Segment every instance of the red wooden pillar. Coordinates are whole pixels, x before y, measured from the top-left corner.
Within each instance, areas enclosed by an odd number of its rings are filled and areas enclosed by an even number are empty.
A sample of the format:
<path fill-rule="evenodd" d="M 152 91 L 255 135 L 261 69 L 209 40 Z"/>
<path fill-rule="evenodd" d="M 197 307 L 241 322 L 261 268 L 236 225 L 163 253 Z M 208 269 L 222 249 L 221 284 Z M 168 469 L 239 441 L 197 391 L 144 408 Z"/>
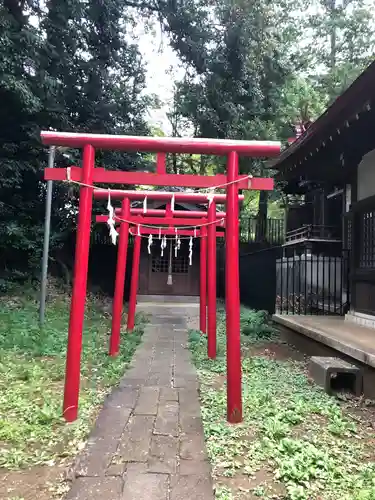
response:
<path fill-rule="evenodd" d="M 202 226 L 201 230 L 200 249 L 200 330 L 203 334 L 207 332 L 207 230 L 206 226 Z"/>
<path fill-rule="evenodd" d="M 70 422 L 76 420 L 78 413 L 78 407 L 80 383 L 80 370 L 82 343 L 82 332 L 84 321 L 84 314 L 86 297 L 88 265 L 90 238 L 91 220 L 93 188 L 89 187 L 83 185 L 80 189 L 78 221 L 76 235 L 76 242 L 74 272 L 68 338 L 63 409 L 63 415 L 66 420 Z M 95 160 L 95 150 L 90 144 L 83 147 L 82 176 L 82 183 L 88 185 L 93 185 L 93 175 Z"/>
<path fill-rule="evenodd" d="M 123 303 L 126 269 L 129 232 L 129 222 L 120 222 L 117 261 L 113 305 L 112 324 L 109 351 L 109 355 L 116 356 L 119 351 L 121 325 L 123 309 Z M 121 218 L 125 220 L 129 220 L 130 214 L 130 202 L 129 198 L 124 198 L 122 202 Z"/>
<path fill-rule="evenodd" d="M 226 290 L 226 324 L 227 346 L 227 420 L 231 423 L 237 423 L 242 421 L 241 358 L 240 331 L 240 307 L 239 284 L 239 221 L 238 188 L 235 182 L 238 176 L 238 156 L 236 152 L 232 152 L 228 154 L 227 163 L 227 180 L 228 184 L 226 190 L 227 195 L 226 216 L 226 243 L 225 252 L 226 264 L 225 268 Z"/>
<path fill-rule="evenodd" d="M 160 152 L 158 153 L 157 153 L 156 172 L 158 174 L 166 174 L 166 153 Z"/>
<path fill-rule="evenodd" d="M 131 332 L 134 328 L 135 322 L 135 317 L 137 297 L 138 286 L 139 278 L 140 256 L 141 244 L 141 236 L 137 233 L 134 238 L 133 260 L 132 265 L 132 271 L 130 293 L 128 312 L 127 330 Z"/>
<path fill-rule="evenodd" d="M 216 294 L 216 224 L 212 223 L 216 220 L 216 204 L 213 200 L 209 205 L 208 212 L 207 241 L 207 284 L 208 292 L 207 309 L 208 319 L 207 323 L 208 345 L 208 357 L 212 358 L 216 358 L 216 315 L 217 311 Z"/>

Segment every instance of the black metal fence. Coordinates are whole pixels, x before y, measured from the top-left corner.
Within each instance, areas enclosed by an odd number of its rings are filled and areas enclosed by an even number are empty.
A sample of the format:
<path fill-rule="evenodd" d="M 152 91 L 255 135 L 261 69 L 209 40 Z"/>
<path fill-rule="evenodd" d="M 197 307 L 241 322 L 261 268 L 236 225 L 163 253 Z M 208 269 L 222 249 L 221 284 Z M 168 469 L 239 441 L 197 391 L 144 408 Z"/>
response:
<path fill-rule="evenodd" d="M 276 303 L 275 307 L 276 313 L 281 314 L 313 315 L 332 314 L 344 315 L 348 311 L 350 301 L 349 278 L 349 256 L 348 251 L 344 251 L 340 257 L 332 257 L 324 255 L 312 255 L 307 253 L 290 257 L 282 257 L 276 260 Z"/>
<path fill-rule="evenodd" d="M 277 258 L 280 256 L 281 250 L 278 246 L 270 246 L 257 250 L 249 251 L 249 244 L 242 243 L 240 246 L 239 265 L 240 275 L 240 299 L 242 304 L 250 308 L 260 310 L 266 310 L 272 315 L 275 311 L 276 266 Z M 225 298 L 225 251 L 224 247 L 219 247 L 217 254 L 217 292 L 219 297 Z M 256 247 L 253 243 L 250 247 Z"/>
<path fill-rule="evenodd" d="M 284 242 L 285 236 L 284 220 L 271 218 L 263 219 L 255 217 L 241 217 L 240 222 L 240 241 L 247 243 L 267 243 L 277 245 Z"/>

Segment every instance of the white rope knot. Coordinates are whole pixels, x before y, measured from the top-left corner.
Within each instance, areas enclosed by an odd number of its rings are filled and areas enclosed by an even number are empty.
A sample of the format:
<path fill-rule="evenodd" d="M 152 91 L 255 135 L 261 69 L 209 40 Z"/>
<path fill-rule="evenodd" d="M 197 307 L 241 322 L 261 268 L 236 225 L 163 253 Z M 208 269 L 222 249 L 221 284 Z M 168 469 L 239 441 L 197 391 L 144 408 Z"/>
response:
<path fill-rule="evenodd" d="M 137 226 L 137 235 L 140 236 L 141 236 L 140 227 L 139 223 Z"/>
<path fill-rule="evenodd" d="M 192 236 L 190 236 L 189 245 L 189 264 L 191 267 L 192 263 L 193 249 L 193 240 Z"/>
<path fill-rule="evenodd" d="M 143 204 L 143 213 L 146 214 L 147 212 L 147 195 L 144 199 Z"/>
<path fill-rule="evenodd" d="M 175 196 L 173 193 L 171 201 L 171 211 L 174 212 L 175 208 Z"/>
<path fill-rule="evenodd" d="M 108 190 L 108 200 L 107 204 L 108 216 L 107 224 L 109 228 L 109 235 L 113 244 L 116 245 L 117 241 L 117 238 L 119 235 L 115 228 L 114 208 L 111 204 L 111 201 L 110 190 Z"/>
<path fill-rule="evenodd" d="M 151 254 L 151 247 L 153 243 L 153 237 L 151 233 L 148 238 L 148 254 Z"/>
<path fill-rule="evenodd" d="M 67 177 L 66 181 L 69 182 L 71 182 L 71 167 L 67 167 L 66 171 Z"/>
<path fill-rule="evenodd" d="M 253 176 L 254 175 L 250 174 L 248 176 L 248 189 L 251 189 L 252 184 L 252 180 Z"/>
<path fill-rule="evenodd" d="M 197 229 L 195 226 L 194 231 L 194 238 L 196 238 L 197 234 Z"/>
<path fill-rule="evenodd" d="M 207 197 L 208 201 L 208 206 L 210 207 L 214 199 L 214 197 L 215 193 L 213 189 L 211 189 L 208 193 Z"/>

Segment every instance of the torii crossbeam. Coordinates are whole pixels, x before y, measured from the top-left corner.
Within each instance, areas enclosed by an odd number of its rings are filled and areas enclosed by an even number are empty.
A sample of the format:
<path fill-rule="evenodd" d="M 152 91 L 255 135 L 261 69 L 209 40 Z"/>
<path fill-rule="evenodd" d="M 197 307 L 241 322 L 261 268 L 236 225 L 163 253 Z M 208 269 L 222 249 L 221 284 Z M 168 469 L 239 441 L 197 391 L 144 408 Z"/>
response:
<path fill-rule="evenodd" d="M 44 145 L 83 148 L 82 168 L 74 167 L 67 169 L 54 168 L 46 169 L 45 180 L 60 180 L 80 183 L 80 193 L 75 263 L 69 328 L 64 400 L 64 416 L 69 422 L 77 419 L 80 381 L 80 362 L 82 342 L 82 331 L 86 296 L 91 217 L 94 183 L 155 186 L 176 186 L 192 188 L 222 188 L 226 190 L 226 318 L 227 344 L 227 417 L 229 422 L 236 423 L 242 421 L 241 372 L 240 317 L 239 282 L 239 224 L 238 189 L 273 190 L 273 180 L 252 178 L 239 175 L 238 166 L 238 156 L 266 157 L 277 156 L 280 151 L 280 142 L 154 137 L 145 137 L 66 133 L 49 131 L 42 131 L 41 136 Z M 107 171 L 101 168 L 95 168 L 95 149 L 105 149 L 160 153 L 181 153 L 220 155 L 227 157 L 226 175 L 207 176 L 191 175 L 181 175 L 161 173 L 163 169 L 162 160 L 158 173 Z"/>

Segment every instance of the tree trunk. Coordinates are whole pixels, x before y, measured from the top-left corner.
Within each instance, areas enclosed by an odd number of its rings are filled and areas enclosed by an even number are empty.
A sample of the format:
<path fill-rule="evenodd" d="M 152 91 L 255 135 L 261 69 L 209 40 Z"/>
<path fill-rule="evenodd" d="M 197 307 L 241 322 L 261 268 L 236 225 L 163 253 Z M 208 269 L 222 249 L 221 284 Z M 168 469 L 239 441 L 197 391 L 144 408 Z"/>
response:
<path fill-rule="evenodd" d="M 174 152 L 174 154 L 172 154 L 172 158 L 173 172 L 174 174 L 178 174 L 177 160 L 177 156 Z"/>
<path fill-rule="evenodd" d="M 336 0 L 331 0 L 329 4 L 329 17 L 331 21 L 330 44 L 330 69 L 332 70 L 336 67 L 337 47 L 337 34 L 336 30 L 337 30 L 335 23 L 336 17 Z"/>

